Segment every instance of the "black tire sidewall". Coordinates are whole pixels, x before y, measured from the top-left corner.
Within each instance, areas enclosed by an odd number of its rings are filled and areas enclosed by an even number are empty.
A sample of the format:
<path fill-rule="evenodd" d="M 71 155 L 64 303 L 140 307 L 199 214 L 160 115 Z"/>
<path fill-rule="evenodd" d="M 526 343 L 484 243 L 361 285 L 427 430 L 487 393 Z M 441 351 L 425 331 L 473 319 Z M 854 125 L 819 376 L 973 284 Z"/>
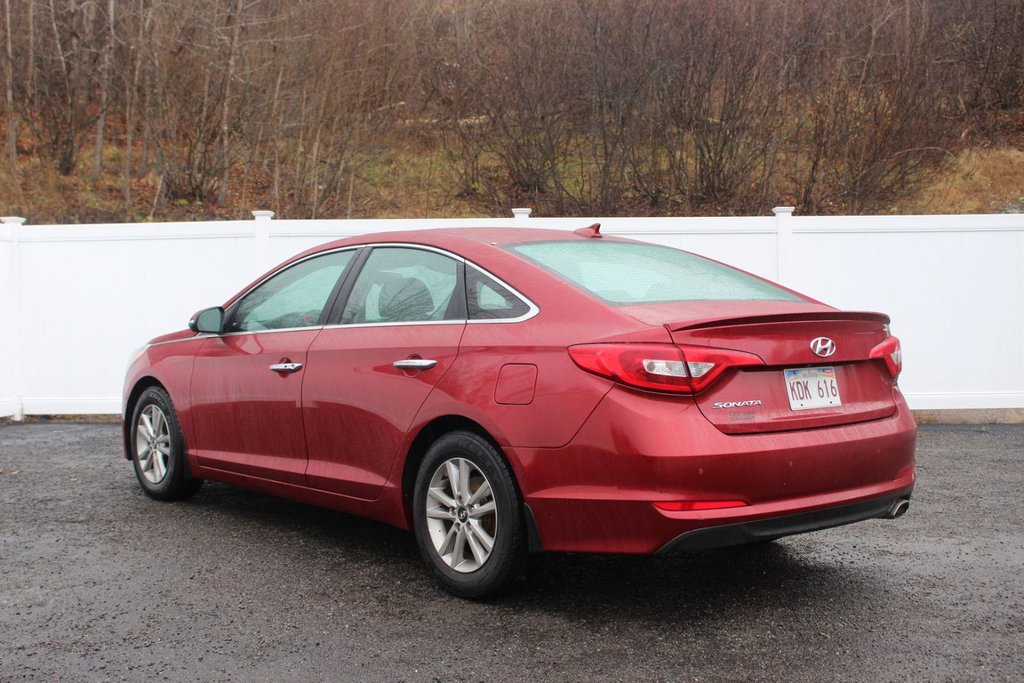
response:
<path fill-rule="evenodd" d="M 189 478 L 185 458 L 184 442 L 174 407 L 167 393 L 158 387 L 151 387 L 144 391 L 137 402 L 133 411 L 130 432 L 132 460 L 135 472 L 140 484 L 147 495 L 160 500 L 172 500 L 183 496 Z M 168 422 L 170 441 L 170 452 L 166 475 L 160 482 L 155 484 L 148 481 L 143 474 L 138 458 L 137 433 L 137 425 L 142 411 L 150 405 L 156 405 L 164 414 Z"/>
<path fill-rule="evenodd" d="M 414 530 L 420 551 L 441 584 L 452 593 L 461 597 L 476 599 L 488 597 L 498 591 L 514 573 L 524 554 L 524 534 L 520 497 L 509 469 L 496 449 L 485 439 L 471 432 L 452 432 L 441 437 L 429 448 L 420 465 L 416 480 L 413 499 L 413 516 Z M 426 494 L 433 473 L 445 461 L 456 457 L 468 460 L 481 470 L 490 484 L 495 500 L 498 519 L 498 528 L 492 553 L 481 569 L 468 573 L 457 572 L 447 565 L 437 552 L 430 538 L 426 522 Z"/>

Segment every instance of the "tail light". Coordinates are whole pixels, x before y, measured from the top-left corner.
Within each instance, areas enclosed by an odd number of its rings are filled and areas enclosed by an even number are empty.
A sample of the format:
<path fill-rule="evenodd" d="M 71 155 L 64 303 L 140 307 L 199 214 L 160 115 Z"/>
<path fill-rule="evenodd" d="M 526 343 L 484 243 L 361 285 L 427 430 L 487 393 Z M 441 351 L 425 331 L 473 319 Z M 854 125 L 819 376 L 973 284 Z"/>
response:
<path fill-rule="evenodd" d="M 884 341 L 872 349 L 869 355 L 871 359 L 882 359 L 885 363 L 888 370 L 894 379 L 898 377 L 902 369 L 902 363 L 901 346 L 898 338 L 890 336 Z"/>
<path fill-rule="evenodd" d="M 573 361 L 583 370 L 637 388 L 679 394 L 692 394 L 702 391 L 731 367 L 763 365 L 763 361 L 755 355 L 727 349 L 683 345 L 614 343 L 610 344 L 586 344 L 569 347 L 568 351 Z"/>

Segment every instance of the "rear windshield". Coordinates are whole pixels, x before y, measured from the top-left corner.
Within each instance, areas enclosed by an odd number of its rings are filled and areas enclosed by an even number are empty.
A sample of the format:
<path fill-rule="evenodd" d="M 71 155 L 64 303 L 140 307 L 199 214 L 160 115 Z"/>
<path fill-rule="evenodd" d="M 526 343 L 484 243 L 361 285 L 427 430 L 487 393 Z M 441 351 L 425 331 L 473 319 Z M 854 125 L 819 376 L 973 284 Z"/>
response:
<path fill-rule="evenodd" d="M 707 300 L 761 300 L 798 301 L 802 299 L 774 285 L 729 267 L 683 251 L 651 244 L 595 240 L 590 241 L 572 240 L 511 244 L 508 249 L 611 304 L 636 304 L 672 301 Z"/>

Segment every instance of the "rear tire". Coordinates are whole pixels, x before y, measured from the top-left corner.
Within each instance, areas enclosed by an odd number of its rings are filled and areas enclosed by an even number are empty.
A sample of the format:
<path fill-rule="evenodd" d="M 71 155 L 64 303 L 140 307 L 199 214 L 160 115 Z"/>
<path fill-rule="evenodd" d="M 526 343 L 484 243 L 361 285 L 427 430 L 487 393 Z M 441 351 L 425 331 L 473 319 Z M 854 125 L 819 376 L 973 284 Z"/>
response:
<path fill-rule="evenodd" d="M 165 391 L 158 387 L 150 387 L 141 394 L 132 414 L 130 435 L 132 460 L 137 478 L 145 493 L 152 498 L 166 501 L 187 499 L 194 495 L 202 485 L 202 480 L 191 477 L 185 453 L 185 444 L 171 399 Z"/>
<path fill-rule="evenodd" d="M 413 501 L 414 530 L 421 554 L 442 586 L 456 596 L 472 599 L 482 599 L 497 593 L 517 571 L 525 557 L 526 537 L 520 497 L 509 468 L 494 446 L 484 438 L 472 432 L 457 431 L 441 436 L 428 450 L 421 464 L 416 478 Z"/>

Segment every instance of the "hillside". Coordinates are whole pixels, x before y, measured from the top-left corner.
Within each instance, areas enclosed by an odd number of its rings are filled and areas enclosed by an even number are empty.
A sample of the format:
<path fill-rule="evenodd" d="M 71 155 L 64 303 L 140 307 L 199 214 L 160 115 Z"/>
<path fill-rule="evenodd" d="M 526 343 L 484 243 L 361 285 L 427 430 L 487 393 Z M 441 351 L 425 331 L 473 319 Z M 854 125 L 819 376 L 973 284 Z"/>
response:
<path fill-rule="evenodd" d="M 250 218 L 250 210 L 270 208 L 281 218 L 309 218 L 275 205 L 269 174 L 258 168 L 240 168 L 233 175 L 225 206 L 191 200 L 158 201 L 159 176 L 153 170 L 132 181 L 130 209 L 126 207 L 120 168 L 123 150 L 110 144 L 104 150 L 104 172 L 96 182 L 90 181 L 88 168 L 64 177 L 36 159 L 20 162 L 18 187 L 10 182 L 10 175 L 0 168 L 0 205 L 4 215 L 22 215 L 32 224 L 165 221 Z M 499 206 L 477 197 L 457 194 L 442 155 L 437 149 L 407 147 L 379 157 L 364 165 L 351 187 L 351 211 L 347 204 L 320 215 L 326 218 L 471 217 L 508 217 L 511 205 Z M 875 210 L 879 213 L 904 214 L 942 214 L 1024 212 L 1024 148 L 1005 146 L 968 148 L 925 173 L 916 189 Z M 716 215 L 712 206 L 704 210 L 673 215 Z M 793 199 L 782 197 L 780 204 Z"/>
<path fill-rule="evenodd" d="M 0 212 L 27 216 L 33 223 L 123 221 L 244 217 L 256 206 L 290 217 L 506 215 L 510 205 L 532 206 L 538 215 L 762 215 L 777 205 L 794 205 L 801 214 L 1001 211 L 1020 206 L 1024 130 L 1024 0 L 716 0 L 603 0 L 592 2 L 489 0 L 146 0 L 68 0 L 59 4 L 28 0 L 3 4 L 0 188 Z"/>

